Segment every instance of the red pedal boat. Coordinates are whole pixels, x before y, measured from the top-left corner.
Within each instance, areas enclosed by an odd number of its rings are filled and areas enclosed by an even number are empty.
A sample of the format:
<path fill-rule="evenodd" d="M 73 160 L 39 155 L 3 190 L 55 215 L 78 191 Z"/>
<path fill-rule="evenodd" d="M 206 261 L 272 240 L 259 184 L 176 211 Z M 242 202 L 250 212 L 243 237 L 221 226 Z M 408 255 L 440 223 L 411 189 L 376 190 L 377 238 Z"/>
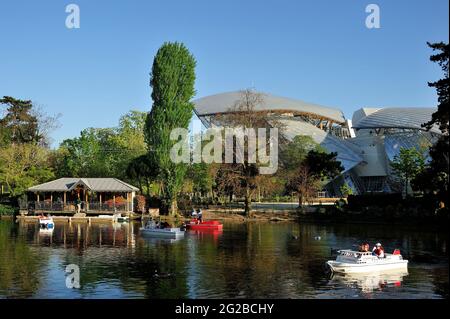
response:
<path fill-rule="evenodd" d="M 214 220 L 210 221 L 202 221 L 201 223 L 197 220 L 192 220 L 186 225 L 187 229 L 194 230 L 215 230 L 220 231 L 223 229 L 223 225 L 217 221 Z"/>

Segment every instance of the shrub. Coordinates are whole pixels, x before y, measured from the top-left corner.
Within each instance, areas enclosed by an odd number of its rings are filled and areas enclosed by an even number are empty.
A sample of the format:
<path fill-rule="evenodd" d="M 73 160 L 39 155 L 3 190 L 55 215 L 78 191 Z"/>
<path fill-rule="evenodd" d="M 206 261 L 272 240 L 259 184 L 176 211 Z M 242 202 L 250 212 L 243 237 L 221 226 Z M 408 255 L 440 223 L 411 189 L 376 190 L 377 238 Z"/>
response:
<path fill-rule="evenodd" d="M 0 204 L 0 216 L 10 216 L 14 215 L 14 214 L 16 210 L 14 207 L 8 205 Z"/>

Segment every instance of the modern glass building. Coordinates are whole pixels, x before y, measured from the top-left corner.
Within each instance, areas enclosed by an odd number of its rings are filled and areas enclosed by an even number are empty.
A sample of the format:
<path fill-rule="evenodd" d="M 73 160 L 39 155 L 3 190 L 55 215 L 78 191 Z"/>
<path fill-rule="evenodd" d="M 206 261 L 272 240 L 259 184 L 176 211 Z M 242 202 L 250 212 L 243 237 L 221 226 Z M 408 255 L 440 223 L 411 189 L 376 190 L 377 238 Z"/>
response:
<path fill-rule="evenodd" d="M 339 196 L 341 186 L 345 183 L 352 188 L 354 194 L 360 194 L 368 192 L 396 192 L 402 189 L 393 176 L 390 167 L 390 163 L 399 152 L 401 147 L 409 148 L 413 147 L 425 149 L 438 138 L 440 131 L 435 127 L 427 132 L 421 125 L 429 121 L 436 108 L 362 108 L 354 112 L 352 119 L 346 119 L 342 111 L 338 109 L 277 96 L 261 93 L 262 99 L 253 109 L 257 112 L 266 112 L 284 126 L 283 133 L 288 140 L 292 140 L 296 135 L 307 135 L 311 137 L 328 151 L 337 153 L 337 160 L 341 161 L 344 168 L 343 174 L 327 185 L 328 196 Z M 206 127 L 220 126 L 218 119 L 220 114 L 232 112 L 234 106 L 242 97 L 242 92 L 228 92 L 209 96 L 195 100 L 195 113 Z"/>

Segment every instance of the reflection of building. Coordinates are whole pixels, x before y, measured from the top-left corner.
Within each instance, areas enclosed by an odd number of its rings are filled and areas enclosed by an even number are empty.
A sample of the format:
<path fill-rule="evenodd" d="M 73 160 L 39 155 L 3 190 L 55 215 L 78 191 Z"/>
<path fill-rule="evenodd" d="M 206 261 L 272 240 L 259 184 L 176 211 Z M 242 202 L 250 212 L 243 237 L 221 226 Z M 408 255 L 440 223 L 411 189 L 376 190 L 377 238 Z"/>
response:
<path fill-rule="evenodd" d="M 396 184 L 391 175 L 390 163 L 401 148 L 420 147 L 434 141 L 439 133 L 439 129 L 434 128 L 427 132 L 420 126 L 431 119 L 431 114 L 436 110 L 432 108 L 363 108 L 354 113 L 352 120 L 345 119 L 343 112 L 337 108 L 332 108 L 267 94 L 263 94 L 263 101 L 255 107 L 255 111 L 266 112 L 274 117 L 285 126 L 285 137 L 291 141 L 296 135 L 308 135 L 330 152 L 336 152 L 338 160 L 342 163 L 344 170 L 342 175 L 326 187 L 330 195 L 340 195 L 340 187 L 345 181 L 353 190 L 356 195 L 367 192 L 394 192 Z M 241 97 L 240 92 L 229 92 L 205 97 L 194 101 L 196 114 L 206 127 L 220 126 L 216 116 L 229 111 Z"/>
<path fill-rule="evenodd" d="M 81 206 L 81 210 L 86 213 L 104 213 L 117 211 L 126 212 L 133 211 L 133 201 L 135 194 L 139 189 L 133 186 L 115 178 L 62 178 L 55 180 L 28 188 L 28 208 L 34 209 L 36 213 L 48 211 L 55 212 L 75 212 L 78 202 Z"/>

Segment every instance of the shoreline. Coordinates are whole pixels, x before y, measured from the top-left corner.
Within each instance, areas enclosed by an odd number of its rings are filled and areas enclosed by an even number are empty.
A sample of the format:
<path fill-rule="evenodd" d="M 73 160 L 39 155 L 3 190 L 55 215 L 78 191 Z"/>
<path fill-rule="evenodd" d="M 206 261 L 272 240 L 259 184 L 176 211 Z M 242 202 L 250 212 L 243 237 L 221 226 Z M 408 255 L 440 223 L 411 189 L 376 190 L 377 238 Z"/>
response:
<path fill-rule="evenodd" d="M 448 223 L 435 219 L 424 219 L 410 218 L 382 220 L 375 218 L 367 218 L 365 219 L 360 216 L 349 214 L 337 216 L 310 213 L 302 214 L 295 210 L 265 211 L 254 210 L 252 217 L 244 216 L 243 210 L 239 210 L 203 209 L 203 216 L 205 220 L 215 219 L 224 222 L 244 223 L 255 222 L 264 222 L 269 223 L 278 222 L 287 222 L 330 225 L 336 224 L 359 225 L 388 225 L 411 228 L 423 227 L 427 229 L 443 230 L 448 229 Z M 112 222 L 112 218 L 92 217 L 52 216 L 56 222 L 95 223 Z M 24 221 L 27 222 L 37 222 L 37 216 L 18 216 L 2 215 L 0 220 L 12 220 L 16 222 Z M 184 216 L 169 216 L 161 215 L 156 218 L 172 222 L 179 222 L 188 221 L 192 218 Z M 130 220 L 137 220 L 151 218 L 148 214 L 134 218 Z"/>

